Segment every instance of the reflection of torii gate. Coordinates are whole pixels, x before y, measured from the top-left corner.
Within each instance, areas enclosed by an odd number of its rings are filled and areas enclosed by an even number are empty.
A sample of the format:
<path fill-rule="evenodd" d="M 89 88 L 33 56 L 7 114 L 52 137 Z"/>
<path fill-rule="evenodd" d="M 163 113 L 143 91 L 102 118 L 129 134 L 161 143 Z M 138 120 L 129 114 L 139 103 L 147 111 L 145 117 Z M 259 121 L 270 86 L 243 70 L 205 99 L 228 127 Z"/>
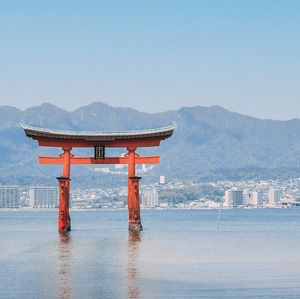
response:
<path fill-rule="evenodd" d="M 38 141 L 39 146 L 56 147 L 62 148 L 63 154 L 57 157 L 39 157 L 39 164 L 63 164 L 62 176 L 57 178 L 59 182 L 59 214 L 58 225 L 59 231 L 69 231 L 71 228 L 71 222 L 69 212 L 70 174 L 70 164 L 128 164 L 128 202 L 129 224 L 129 230 L 137 231 L 142 230 L 140 214 L 139 195 L 139 183 L 140 177 L 136 176 L 135 169 L 135 164 L 160 164 L 160 156 L 140 156 L 136 154 L 137 147 L 146 147 L 159 146 L 161 141 L 171 136 L 175 128 L 175 125 L 167 127 L 155 129 L 125 132 L 89 132 L 83 131 L 79 132 L 54 130 L 50 129 L 37 128 L 26 125 L 22 125 L 27 136 Z M 105 147 L 122 147 L 128 149 L 128 154 L 123 157 L 105 157 Z M 76 148 L 86 148 L 91 147 L 95 149 L 95 157 L 77 157 L 71 154 L 71 149 Z"/>

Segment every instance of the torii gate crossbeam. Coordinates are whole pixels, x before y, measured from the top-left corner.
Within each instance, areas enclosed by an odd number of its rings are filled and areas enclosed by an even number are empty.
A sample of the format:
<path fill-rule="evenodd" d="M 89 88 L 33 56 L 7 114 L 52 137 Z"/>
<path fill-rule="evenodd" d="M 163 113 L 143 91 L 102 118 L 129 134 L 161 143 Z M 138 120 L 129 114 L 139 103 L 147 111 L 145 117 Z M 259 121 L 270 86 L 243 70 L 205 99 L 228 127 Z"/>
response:
<path fill-rule="evenodd" d="M 71 156 L 70 161 L 71 164 L 128 164 L 129 162 L 129 158 L 127 157 L 106 157 L 103 159 L 99 159 L 88 157 L 81 157 Z M 160 162 L 160 157 L 158 156 L 136 156 L 135 159 L 135 164 L 159 164 Z M 39 163 L 42 164 L 64 164 L 64 160 L 63 156 L 55 157 L 46 157 L 42 156 L 40 157 L 39 158 Z"/>

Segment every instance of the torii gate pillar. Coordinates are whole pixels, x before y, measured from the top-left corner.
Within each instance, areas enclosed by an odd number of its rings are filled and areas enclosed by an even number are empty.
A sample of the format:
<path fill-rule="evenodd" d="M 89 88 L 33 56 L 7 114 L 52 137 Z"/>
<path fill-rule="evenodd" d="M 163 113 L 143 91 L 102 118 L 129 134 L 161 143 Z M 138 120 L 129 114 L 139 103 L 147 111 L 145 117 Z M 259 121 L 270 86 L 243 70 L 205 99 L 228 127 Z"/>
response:
<path fill-rule="evenodd" d="M 66 177 L 56 177 L 59 182 L 59 207 L 58 224 L 58 228 L 59 232 L 66 232 L 71 230 L 71 222 L 69 212 L 69 189 L 70 179 Z"/>
<path fill-rule="evenodd" d="M 128 211 L 129 221 L 128 225 L 129 231 L 141 231 L 142 229 L 141 219 L 140 215 L 139 192 L 139 182 L 141 178 L 142 177 L 137 177 L 135 174 L 135 162 L 136 152 L 135 154 L 136 147 L 128 147 L 128 203 Z"/>
<path fill-rule="evenodd" d="M 71 147 L 64 147 L 62 148 L 64 152 L 62 155 L 63 159 L 63 168 L 62 177 L 58 177 L 59 185 L 59 207 L 58 226 L 58 230 L 61 232 L 71 231 L 71 220 L 69 212 L 70 189 L 70 176 L 71 154 Z"/>
<path fill-rule="evenodd" d="M 139 195 L 139 182 L 141 178 L 142 177 L 134 176 L 129 178 L 130 179 L 132 188 L 131 193 L 128 194 L 129 199 L 128 201 L 129 221 L 129 231 L 141 231 L 143 230 L 141 222 L 140 210 Z"/>

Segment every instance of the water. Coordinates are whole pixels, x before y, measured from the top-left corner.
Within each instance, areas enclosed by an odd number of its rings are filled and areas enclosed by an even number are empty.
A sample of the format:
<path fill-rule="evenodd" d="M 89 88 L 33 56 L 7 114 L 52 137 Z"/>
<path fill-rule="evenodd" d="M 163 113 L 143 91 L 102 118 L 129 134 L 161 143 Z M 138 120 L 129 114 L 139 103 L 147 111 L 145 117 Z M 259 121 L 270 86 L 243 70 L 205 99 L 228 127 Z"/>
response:
<path fill-rule="evenodd" d="M 127 211 L 96 211 L 72 212 L 72 231 L 69 235 L 61 236 L 57 233 L 57 212 L 0 212 L 0 298 L 119 298 L 181 298 L 300 298 L 300 209 L 238 209 L 221 211 L 221 218 L 218 226 L 218 210 L 152 210 L 142 211 L 144 230 L 140 235 L 129 235 L 127 229 Z"/>

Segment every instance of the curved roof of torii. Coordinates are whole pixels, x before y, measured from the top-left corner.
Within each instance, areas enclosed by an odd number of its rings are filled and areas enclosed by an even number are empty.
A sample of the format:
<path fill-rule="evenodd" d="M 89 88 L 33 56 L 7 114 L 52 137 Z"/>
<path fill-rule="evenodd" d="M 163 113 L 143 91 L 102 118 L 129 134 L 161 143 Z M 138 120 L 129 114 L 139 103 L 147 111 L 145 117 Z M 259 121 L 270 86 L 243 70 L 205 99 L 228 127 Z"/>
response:
<path fill-rule="evenodd" d="M 175 124 L 165 127 L 158 128 L 154 129 L 141 130 L 127 131 L 75 131 L 61 130 L 42 128 L 34 127 L 24 124 L 19 125 L 24 129 L 26 136 L 30 137 L 36 140 L 43 139 L 68 140 L 73 140 L 90 142 L 113 141 L 123 141 L 137 139 L 158 139 L 162 140 L 167 138 L 172 135 L 174 130 L 177 126 Z"/>

